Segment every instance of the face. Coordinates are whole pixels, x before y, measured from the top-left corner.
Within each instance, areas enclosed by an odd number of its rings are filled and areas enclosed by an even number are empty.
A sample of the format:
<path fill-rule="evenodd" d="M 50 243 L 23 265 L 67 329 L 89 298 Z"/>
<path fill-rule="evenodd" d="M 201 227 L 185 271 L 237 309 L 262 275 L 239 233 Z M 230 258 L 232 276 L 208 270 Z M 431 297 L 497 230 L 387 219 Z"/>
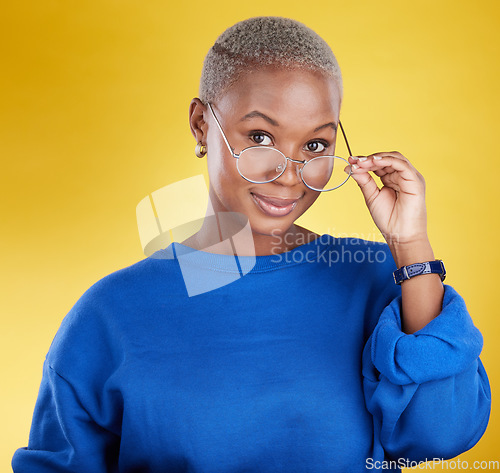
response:
<path fill-rule="evenodd" d="M 230 144 L 237 154 L 249 146 L 266 145 L 275 147 L 288 157 L 298 160 L 308 160 L 320 155 L 334 155 L 337 124 L 339 120 L 340 98 L 338 86 L 334 79 L 322 73 L 297 69 L 289 70 L 267 68 L 246 73 L 233 85 L 212 106 Z M 297 172 L 297 164 L 287 161 L 287 169 L 277 180 L 263 184 L 250 183 L 239 175 L 236 160 L 229 151 L 210 111 L 206 109 L 203 114 L 205 124 L 203 141 L 208 148 L 207 158 L 212 204 L 216 212 L 238 212 L 248 217 L 253 234 L 276 235 L 283 234 L 290 230 L 293 224 L 313 203 L 320 193 L 305 186 Z"/>

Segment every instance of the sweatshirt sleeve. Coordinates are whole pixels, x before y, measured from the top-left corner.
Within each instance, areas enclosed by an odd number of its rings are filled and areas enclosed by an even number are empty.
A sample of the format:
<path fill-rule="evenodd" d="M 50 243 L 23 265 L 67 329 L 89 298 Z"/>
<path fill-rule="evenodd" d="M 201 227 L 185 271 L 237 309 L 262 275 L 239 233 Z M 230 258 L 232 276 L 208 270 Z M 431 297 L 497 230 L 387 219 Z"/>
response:
<path fill-rule="evenodd" d="M 35 408 L 30 435 L 28 447 L 21 448 L 16 451 L 12 460 L 12 466 L 14 473 L 70 473 L 105 473 L 116 471 L 112 465 L 117 465 L 112 456 L 118 449 L 119 437 L 98 425 L 84 407 L 73 386 L 61 376 L 45 361 L 43 369 L 43 375 Z"/>
<path fill-rule="evenodd" d="M 473 324 L 462 298 L 451 286 L 445 285 L 445 289 L 442 312 L 422 329 L 412 334 L 405 334 L 401 329 L 401 296 L 396 297 L 383 311 L 377 324 L 366 344 L 363 354 L 363 383 L 367 408 L 373 416 L 375 443 L 381 445 L 388 456 L 395 459 L 403 458 L 412 461 L 419 461 L 435 458 L 451 458 L 473 447 L 483 435 L 489 419 L 491 396 L 488 379 L 479 357 L 483 340 L 480 332 Z"/>

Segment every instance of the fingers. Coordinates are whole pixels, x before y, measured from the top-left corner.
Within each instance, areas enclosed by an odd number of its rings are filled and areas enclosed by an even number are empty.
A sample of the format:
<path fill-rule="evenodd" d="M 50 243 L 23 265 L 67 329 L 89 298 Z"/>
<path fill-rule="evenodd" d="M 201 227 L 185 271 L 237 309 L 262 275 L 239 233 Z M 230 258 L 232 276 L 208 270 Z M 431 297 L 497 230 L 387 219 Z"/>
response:
<path fill-rule="evenodd" d="M 410 163 L 406 160 L 393 156 L 389 156 L 381 154 L 375 154 L 370 156 L 350 157 L 348 161 L 352 164 L 353 171 L 363 172 L 370 171 L 377 172 L 381 175 L 396 172 L 404 172 L 406 173 L 414 171 Z M 408 175 L 409 179 L 412 176 Z"/>
<path fill-rule="evenodd" d="M 355 156 L 349 157 L 349 161 L 352 171 L 352 177 L 359 183 L 356 176 L 369 174 L 367 172 L 372 172 L 382 179 L 383 184 L 398 190 L 401 188 L 412 192 L 425 185 L 423 177 L 401 153 L 395 152 L 380 152 L 367 156 Z M 361 180 L 361 182 L 367 182 L 366 178 Z"/>

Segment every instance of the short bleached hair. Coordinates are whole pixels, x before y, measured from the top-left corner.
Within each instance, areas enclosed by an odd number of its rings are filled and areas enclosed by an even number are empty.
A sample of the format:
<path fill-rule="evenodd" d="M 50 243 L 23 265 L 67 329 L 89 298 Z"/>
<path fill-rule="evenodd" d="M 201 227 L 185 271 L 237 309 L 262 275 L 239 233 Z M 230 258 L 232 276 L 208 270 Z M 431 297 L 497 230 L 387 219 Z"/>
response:
<path fill-rule="evenodd" d="M 280 17 L 255 17 L 237 23 L 223 32 L 218 38 L 207 54 L 204 61 L 200 84 L 199 93 L 200 98 L 204 103 L 216 101 L 226 89 L 236 81 L 241 73 L 247 70 L 254 70 L 260 67 L 273 66 L 289 69 L 300 68 L 323 72 L 332 76 L 338 84 L 341 98 L 343 94 L 342 76 L 338 63 L 329 45 L 315 32 L 300 22 L 291 19 Z"/>

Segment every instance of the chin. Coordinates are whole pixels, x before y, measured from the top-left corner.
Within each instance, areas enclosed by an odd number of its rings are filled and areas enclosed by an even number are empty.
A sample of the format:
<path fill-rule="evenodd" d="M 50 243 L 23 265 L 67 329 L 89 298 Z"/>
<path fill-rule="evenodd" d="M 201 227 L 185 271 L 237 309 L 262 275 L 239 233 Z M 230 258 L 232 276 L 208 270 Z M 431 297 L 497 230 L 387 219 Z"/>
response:
<path fill-rule="evenodd" d="M 296 218 L 294 218 L 290 215 L 286 217 L 277 218 L 273 218 L 266 216 L 257 215 L 252 215 L 249 220 L 252 233 L 259 235 L 272 237 L 285 234 L 293 225 Z"/>

